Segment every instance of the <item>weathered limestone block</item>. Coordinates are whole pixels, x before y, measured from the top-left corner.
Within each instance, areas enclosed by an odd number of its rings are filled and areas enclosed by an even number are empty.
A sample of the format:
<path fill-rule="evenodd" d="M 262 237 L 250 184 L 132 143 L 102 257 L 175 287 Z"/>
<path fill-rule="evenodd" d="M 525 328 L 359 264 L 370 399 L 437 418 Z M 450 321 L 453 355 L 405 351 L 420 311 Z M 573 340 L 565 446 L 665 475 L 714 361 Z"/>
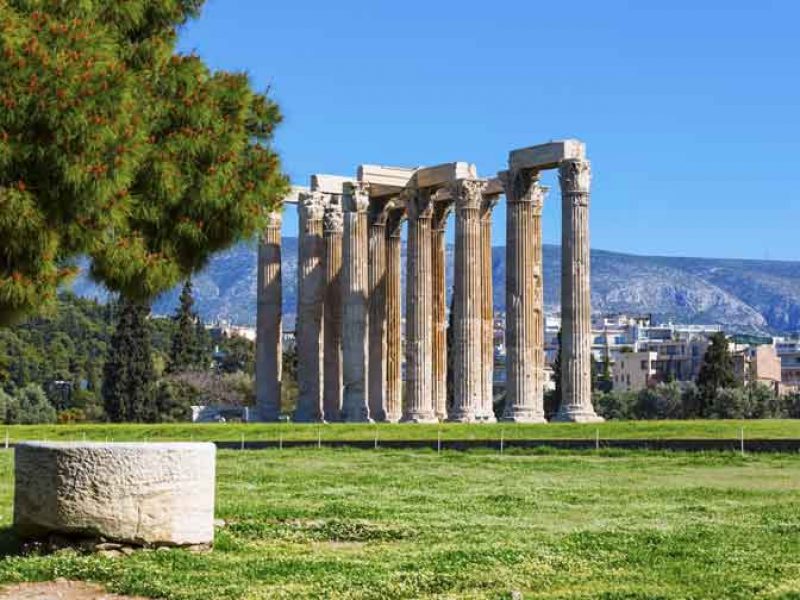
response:
<path fill-rule="evenodd" d="M 15 471 L 14 524 L 20 537 L 39 537 L 53 533 L 68 535 L 100 537 L 119 542 L 147 545 L 186 545 L 211 544 L 214 536 L 215 446 L 210 443 L 23 443 L 15 448 Z"/>

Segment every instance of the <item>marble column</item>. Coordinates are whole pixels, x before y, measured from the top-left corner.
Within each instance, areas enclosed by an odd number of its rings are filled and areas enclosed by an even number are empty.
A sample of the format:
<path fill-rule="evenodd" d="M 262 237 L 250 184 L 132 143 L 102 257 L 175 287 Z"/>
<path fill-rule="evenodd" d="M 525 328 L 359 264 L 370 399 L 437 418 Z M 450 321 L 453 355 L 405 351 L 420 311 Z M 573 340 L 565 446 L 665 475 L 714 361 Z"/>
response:
<path fill-rule="evenodd" d="M 367 350 L 368 322 L 368 214 L 369 198 L 364 183 L 347 183 L 343 195 L 344 218 L 342 286 L 343 330 L 342 334 L 343 362 L 343 389 L 342 420 L 350 422 L 369 422 L 370 418 L 367 396 L 368 355 Z"/>
<path fill-rule="evenodd" d="M 323 420 L 322 401 L 322 360 L 323 356 L 322 339 L 322 327 L 325 290 L 325 242 L 323 236 L 323 218 L 326 201 L 323 193 L 311 192 L 301 195 L 299 202 L 299 214 L 298 309 L 296 329 L 298 396 L 294 420 L 300 422 L 311 422 Z"/>
<path fill-rule="evenodd" d="M 433 335 L 432 344 L 433 359 L 432 364 L 432 387 L 434 412 L 437 419 L 442 420 L 447 419 L 447 341 L 446 260 L 446 253 L 445 232 L 447 220 L 452 208 L 452 200 L 434 201 L 431 228 L 431 271 L 433 295 L 432 302 Z"/>
<path fill-rule="evenodd" d="M 282 356 L 282 317 L 281 232 L 282 216 L 280 210 L 270 213 L 267 225 L 258 248 L 256 364 L 255 369 L 257 416 L 260 421 L 277 421 L 280 414 L 281 400 Z"/>
<path fill-rule="evenodd" d="M 471 180 L 458 181 L 454 188 L 456 223 L 456 235 L 454 280 L 455 284 L 453 305 L 454 315 L 453 349 L 454 353 L 453 405 L 448 414 L 448 421 L 473 422 L 483 408 L 483 389 L 482 346 L 483 330 L 481 308 L 482 299 L 481 290 L 482 263 L 481 258 L 481 218 L 482 192 L 486 182 Z"/>
<path fill-rule="evenodd" d="M 390 199 L 384 198 L 371 199 L 369 215 L 369 247 L 368 300 L 369 310 L 368 403 L 371 418 L 377 421 L 387 421 L 387 416 L 387 274 L 386 270 L 387 254 L 386 225 L 389 214 L 394 205 Z"/>
<path fill-rule="evenodd" d="M 325 208 L 323 231 L 326 251 L 326 280 L 323 326 L 324 369 L 323 382 L 323 412 L 325 421 L 332 422 L 340 420 L 342 403 L 342 304 L 341 281 L 343 221 L 342 200 L 340 196 L 333 195 Z"/>
<path fill-rule="evenodd" d="M 494 320 L 493 287 L 492 223 L 492 211 L 499 199 L 499 195 L 484 196 L 481 211 L 481 279 L 482 359 L 482 407 L 477 416 L 479 420 L 486 422 L 495 422 L 496 418 L 494 413 L 493 400 L 494 358 Z"/>
<path fill-rule="evenodd" d="M 561 315 L 562 319 L 561 354 L 561 404 L 554 421 L 595 422 L 604 420 L 595 413 L 592 404 L 591 391 L 591 309 L 590 286 L 589 200 L 591 172 L 589 162 L 583 159 L 570 159 L 562 162 L 559 171 L 562 199 L 562 238 Z"/>
<path fill-rule="evenodd" d="M 541 233 L 541 213 L 546 191 L 539 183 L 539 173 L 532 170 L 515 170 L 503 174 L 507 202 L 506 269 L 506 343 L 507 351 L 506 374 L 506 399 L 503 420 L 532 423 L 545 422 L 543 404 L 544 345 L 543 320 Z"/>
<path fill-rule="evenodd" d="M 402 223 L 405 218 L 405 209 L 395 209 L 389 213 L 385 229 L 386 237 L 386 329 L 387 350 L 386 381 L 386 420 L 392 422 L 398 422 L 402 415 L 402 392 L 403 362 L 402 322 L 401 309 L 402 305 L 401 254 L 402 247 L 401 238 Z"/>
<path fill-rule="evenodd" d="M 405 399 L 403 410 L 403 422 L 436 422 L 433 404 L 432 387 L 432 320 L 431 223 L 433 212 L 433 205 L 430 189 L 422 188 L 409 193 L 407 200 L 408 230 L 406 296 L 406 376 Z"/>

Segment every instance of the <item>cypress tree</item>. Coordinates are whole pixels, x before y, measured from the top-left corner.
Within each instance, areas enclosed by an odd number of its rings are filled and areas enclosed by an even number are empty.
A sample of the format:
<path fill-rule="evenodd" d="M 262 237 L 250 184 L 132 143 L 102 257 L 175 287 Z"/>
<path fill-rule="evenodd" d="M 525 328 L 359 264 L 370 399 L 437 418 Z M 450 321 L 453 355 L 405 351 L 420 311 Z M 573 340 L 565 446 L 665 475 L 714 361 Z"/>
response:
<path fill-rule="evenodd" d="M 173 319 L 176 325 L 172 340 L 167 372 L 172 373 L 186 371 L 196 367 L 200 356 L 199 341 L 197 337 L 197 324 L 198 318 L 193 309 L 194 301 L 191 280 L 187 280 L 181 293 L 177 310 Z"/>
<path fill-rule="evenodd" d="M 711 336 L 709 346 L 706 352 L 696 381 L 701 401 L 701 409 L 705 415 L 706 409 L 713 403 L 718 391 L 722 389 L 739 387 L 739 383 L 735 375 L 733 361 L 729 349 L 727 338 L 723 332 L 717 332 Z"/>
<path fill-rule="evenodd" d="M 111 339 L 109 351 L 104 368 L 104 379 L 102 389 L 102 395 L 107 416 L 111 422 L 154 422 L 158 419 L 154 386 L 155 376 L 151 351 L 150 331 L 148 322 L 149 306 L 145 303 L 131 301 L 123 299 L 120 303 L 116 330 Z"/>

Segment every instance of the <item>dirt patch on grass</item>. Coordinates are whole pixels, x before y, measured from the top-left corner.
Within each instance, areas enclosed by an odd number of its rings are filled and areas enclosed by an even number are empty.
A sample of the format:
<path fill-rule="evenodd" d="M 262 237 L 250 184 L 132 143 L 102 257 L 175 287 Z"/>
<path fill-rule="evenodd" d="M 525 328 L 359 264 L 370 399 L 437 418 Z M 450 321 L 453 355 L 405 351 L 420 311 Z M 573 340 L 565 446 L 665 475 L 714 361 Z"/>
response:
<path fill-rule="evenodd" d="M 126 596 L 111 594 L 98 585 L 75 581 L 55 581 L 51 582 L 27 583 L 0 587 L 0 600 L 149 600 L 142 597 Z"/>

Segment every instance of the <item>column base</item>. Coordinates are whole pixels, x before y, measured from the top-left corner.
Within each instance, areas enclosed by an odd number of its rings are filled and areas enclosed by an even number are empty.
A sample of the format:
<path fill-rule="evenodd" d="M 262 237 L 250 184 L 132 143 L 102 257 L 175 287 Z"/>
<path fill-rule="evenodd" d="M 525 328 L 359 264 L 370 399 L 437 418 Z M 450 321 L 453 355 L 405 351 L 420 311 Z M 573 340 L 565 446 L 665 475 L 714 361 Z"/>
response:
<path fill-rule="evenodd" d="M 387 414 L 386 417 L 385 421 L 389 423 L 399 423 L 401 419 L 401 415 L 397 414 Z"/>
<path fill-rule="evenodd" d="M 276 422 L 280 420 L 280 412 L 273 410 L 266 410 L 262 411 L 258 411 L 255 415 L 257 422 Z"/>
<path fill-rule="evenodd" d="M 306 415 L 293 415 L 292 422 L 297 423 L 312 423 L 323 424 L 327 422 L 321 417 L 314 417 Z"/>
<path fill-rule="evenodd" d="M 604 418 L 596 414 L 593 409 L 560 409 L 550 422 L 563 422 L 586 423 L 596 423 L 605 422 Z"/>
<path fill-rule="evenodd" d="M 480 418 L 481 423 L 493 424 L 498 422 L 497 418 L 496 418 L 493 413 L 492 415 Z"/>
<path fill-rule="evenodd" d="M 406 423 L 410 423 L 431 424 L 438 423 L 439 421 L 433 412 L 414 412 L 412 413 L 404 414 L 399 422 Z"/>
<path fill-rule="evenodd" d="M 466 412 L 455 412 L 448 415 L 446 420 L 447 422 L 468 423 L 474 423 L 479 421 L 478 417 L 474 413 Z"/>
<path fill-rule="evenodd" d="M 512 409 L 504 412 L 502 419 L 503 422 L 510 422 L 536 424 L 541 424 L 548 423 L 544 416 L 543 412 L 537 412 L 533 410 L 519 409 Z"/>
<path fill-rule="evenodd" d="M 364 411 L 357 412 L 359 413 L 349 415 L 344 413 L 341 418 L 341 422 L 350 423 L 374 423 L 374 420 L 370 416 L 368 412 Z"/>

